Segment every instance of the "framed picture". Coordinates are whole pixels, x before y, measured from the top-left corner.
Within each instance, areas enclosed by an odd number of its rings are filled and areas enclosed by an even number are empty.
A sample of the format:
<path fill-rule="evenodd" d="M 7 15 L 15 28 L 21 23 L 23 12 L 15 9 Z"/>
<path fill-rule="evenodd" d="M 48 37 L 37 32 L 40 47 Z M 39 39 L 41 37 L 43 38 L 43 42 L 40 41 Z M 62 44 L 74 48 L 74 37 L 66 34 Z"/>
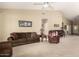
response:
<path fill-rule="evenodd" d="M 59 27 L 59 24 L 54 24 L 54 27 Z"/>
<path fill-rule="evenodd" d="M 32 21 L 27 21 L 19 20 L 19 27 L 32 27 Z"/>

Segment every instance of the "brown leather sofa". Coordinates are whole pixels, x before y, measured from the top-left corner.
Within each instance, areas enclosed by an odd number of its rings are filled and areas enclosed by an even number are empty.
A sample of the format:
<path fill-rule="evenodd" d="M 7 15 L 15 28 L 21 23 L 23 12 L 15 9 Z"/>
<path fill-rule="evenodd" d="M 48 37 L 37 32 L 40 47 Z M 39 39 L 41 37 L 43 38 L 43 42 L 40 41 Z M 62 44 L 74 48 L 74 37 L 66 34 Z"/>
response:
<path fill-rule="evenodd" d="M 0 57 L 8 57 L 12 56 L 12 47 L 11 42 L 7 41 L 3 42 L 0 42 Z"/>
<path fill-rule="evenodd" d="M 12 44 L 12 46 L 16 46 L 26 44 L 38 42 L 40 42 L 40 38 L 38 34 L 35 32 L 13 32 L 15 33 L 11 33 L 9 39 L 8 37 L 8 42 L 9 40 Z"/>

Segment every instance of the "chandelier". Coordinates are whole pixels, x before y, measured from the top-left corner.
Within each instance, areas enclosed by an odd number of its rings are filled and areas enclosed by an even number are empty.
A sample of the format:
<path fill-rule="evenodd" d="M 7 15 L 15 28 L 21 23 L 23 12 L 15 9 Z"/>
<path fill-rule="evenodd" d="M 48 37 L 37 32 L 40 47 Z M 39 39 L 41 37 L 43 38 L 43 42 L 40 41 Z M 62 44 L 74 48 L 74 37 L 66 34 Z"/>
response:
<path fill-rule="evenodd" d="M 40 2 L 38 3 L 34 3 L 34 5 L 41 6 L 43 10 L 44 9 L 48 9 L 46 8 L 52 9 L 53 7 L 53 2 Z"/>

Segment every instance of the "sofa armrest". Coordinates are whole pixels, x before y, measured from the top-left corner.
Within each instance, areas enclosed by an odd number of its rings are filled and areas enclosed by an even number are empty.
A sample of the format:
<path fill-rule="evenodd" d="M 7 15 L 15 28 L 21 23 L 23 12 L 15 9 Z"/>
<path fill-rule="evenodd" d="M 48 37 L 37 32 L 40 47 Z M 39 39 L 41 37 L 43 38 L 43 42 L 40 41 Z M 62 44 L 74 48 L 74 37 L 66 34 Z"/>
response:
<path fill-rule="evenodd" d="M 36 38 L 37 39 L 38 38 L 39 40 L 40 36 L 41 35 L 36 35 L 31 37 L 32 38 Z"/>
<path fill-rule="evenodd" d="M 16 40 L 12 37 L 8 37 L 7 41 L 8 40 L 9 41 Z"/>
<path fill-rule="evenodd" d="M 40 38 L 42 36 L 39 34 L 37 34 L 37 37 Z"/>

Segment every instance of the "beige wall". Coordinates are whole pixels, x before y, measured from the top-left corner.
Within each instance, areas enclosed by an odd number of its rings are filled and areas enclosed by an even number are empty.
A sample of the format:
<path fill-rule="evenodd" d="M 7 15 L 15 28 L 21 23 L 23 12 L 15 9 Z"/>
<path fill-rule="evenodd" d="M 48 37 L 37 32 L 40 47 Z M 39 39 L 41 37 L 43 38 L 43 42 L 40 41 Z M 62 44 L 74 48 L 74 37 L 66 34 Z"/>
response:
<path fill-rule="evenodd" d="M 4 24 L 5 24 L 4 21 L 5 23 L 5 18 L 4 14 L 0 12 L 0 41 L 4 41 L 3 40 L 4 37 L 3 37 L 5 34 L 4 30 L 5 31 L 4 27 L 5 29 Z"/>
<path fill-rule="evenodd" d="M 48 32 L 48 30 L 56 29 L 60 29 L 62 26 L 62 22 L 63 16 L 62 18 L 62 13 L 58 11 L 46 11 L 46 14 L 44 15 L 43 16 L 42 11 L 38 10 L 40 11 L 34 10 L 22 10 L 24 11 L 20 10 L 4 10 L 3 13 L 0 13 L 0 26 L 1 26 L 0 30 L 1 34 L 0 32 L 0 39 L 1 37 L 0 41 L 2 41 L 7 40 L 7 39 L 10 35 L 10 33 L 15 32 L 32 32 L 30 31 L 37 32 L 39 34 L 40 33 L 41 25 L 41 19 L 45 19 L 43 18 L 48 19 L 47 24 L 46 30 L 44 31 Z M 32 21 L 32 27 L 19 27 L 18 22 L 18 20 L 27 20 L 28 22 L 28 20 Z M 55 24 L 59 24 L 59 27 L 58 28 L 54 28 L 53 25 Z"/>

